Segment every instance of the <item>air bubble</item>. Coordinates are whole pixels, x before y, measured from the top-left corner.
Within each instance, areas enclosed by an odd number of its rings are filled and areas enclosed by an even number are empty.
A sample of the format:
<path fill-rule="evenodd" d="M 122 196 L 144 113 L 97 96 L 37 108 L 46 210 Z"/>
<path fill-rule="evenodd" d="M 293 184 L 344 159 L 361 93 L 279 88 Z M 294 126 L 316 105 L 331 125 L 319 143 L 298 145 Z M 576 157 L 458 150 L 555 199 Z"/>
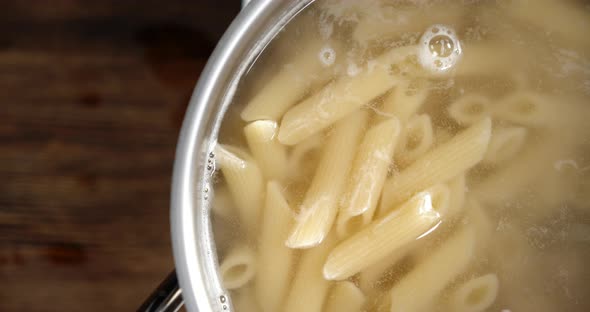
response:
<path fill-rule="evenodd" d="M 420 64 L 426 69 L 433 73 L 444 73 L 454 67 L 461 57 L 462 51 L 460 43 L 453 29 L 447 26 L 438 24 L 429 27 L 423 34 L 420 40 L 422 44 L 418 53 Z"/>
<path fill-rule="evenodd" d="M 437 56 L 444 57 L 449 57 L 452 53 L 454 49 L 454 44 L 452 40 L 449 36 L 443 35 L 439 35 L 429 40 L 429 48 L 431 53 Z"/>
<path fill-rule="evenodd" d="M 227 298 L 223 295 L 222 294 L 219 298 L 219 299 L 221 303 L 225 303 L 227 300 Z"/>
<path fill-rule="evenodd" d="M 334 64 L 336 57 L 336 53 L 330 46 L 322 48 L 319 54 L 319 58 L 323 65 L 326 66 L 330 66 Z"/>
<path fill-rule="evenodd" d="M 361 70 L 355 63 L 349 63 L 347 69 L 347 75 L 351 77 L 353 77 L 359 74 Z"/>

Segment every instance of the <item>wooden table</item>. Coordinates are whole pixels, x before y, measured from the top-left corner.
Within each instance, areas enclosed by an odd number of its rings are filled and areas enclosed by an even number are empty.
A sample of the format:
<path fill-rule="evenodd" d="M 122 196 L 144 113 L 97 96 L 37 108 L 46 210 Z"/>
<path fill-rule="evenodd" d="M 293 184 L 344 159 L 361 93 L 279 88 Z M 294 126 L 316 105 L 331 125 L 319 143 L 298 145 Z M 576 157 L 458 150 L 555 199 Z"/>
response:
<path fill-rule="evenodd" d="M 133 311 L 173 267 L 168 220 L 170 185 L 176 140 L 190 94 L 213 47 L 239 9 L 239 0 L 179 0 L 169 1 L 89 0 L 19 1 L 13 0 L 0 3 L 0 178 L 0 311 Z"/>

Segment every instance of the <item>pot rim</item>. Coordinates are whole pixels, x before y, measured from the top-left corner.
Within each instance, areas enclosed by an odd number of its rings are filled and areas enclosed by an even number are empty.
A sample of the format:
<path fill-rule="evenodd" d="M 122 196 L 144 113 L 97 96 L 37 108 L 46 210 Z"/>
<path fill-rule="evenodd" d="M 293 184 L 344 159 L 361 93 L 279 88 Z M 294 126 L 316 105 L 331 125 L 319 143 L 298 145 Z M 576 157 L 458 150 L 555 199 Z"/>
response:
<path fill-rule="evenodd" d="M 184 119 L 177 145 L 173 172 L 171 196 L 171 228 L 172 244 L 176 271 L 186 307 L 188 311 L 222 311 L 231 308 L 230 299 L 221 284 L 217 271 L 216 255 L 209 218 L 209 201 L 212 196 L 210 185 L 211 170 L 207 170 L 207 161 L 216 141 L 217 134 L 222 118 L 234 95 L 240 79 L 249 69 L 263 49 L 290 19 L 315 0 L 286 1 L 268 0 L 255 0 L 248 4 L 234 20 L 217 45 L 201 74 L 190 100 Z"/>

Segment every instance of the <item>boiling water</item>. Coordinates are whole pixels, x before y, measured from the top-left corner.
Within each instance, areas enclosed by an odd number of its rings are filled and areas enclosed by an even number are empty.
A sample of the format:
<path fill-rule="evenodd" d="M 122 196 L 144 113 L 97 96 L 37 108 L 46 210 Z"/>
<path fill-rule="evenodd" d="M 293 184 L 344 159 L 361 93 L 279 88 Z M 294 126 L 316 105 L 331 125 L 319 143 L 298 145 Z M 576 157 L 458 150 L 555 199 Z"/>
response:
<path fill-rule="evenodd" d="M 497 277 L 497 292 L 489 303 L 464 309 L 471 311 L 588 311 L 590 307 L 590 272 L 586 267 L 590 259 L 590 143 L 589 139 L 590 93 L 590 3 L 583 1 L 542 0 L 538 1 L 361 1 L 341 0 L 337 1 L 317 1 L 298 15 L 262 54 L 240 84 L 239 91 L 227 112 L 220 131 L 219 142 L 252 154 L 244 136 L 244 128 L 251 120 L 274 119 L 280 130 L 272 140 L 280 142 L 284 113 L 338 81 L 363 76 L 384 53 L 416 46 L 415 53 L 400 63 L 391 64 L 391 74 L 400 78 L 390 89 L 375 95 L 358 108 L 336 119 L 341 120 L 353 114 L 369 113 L 360 142 L 366 130 L 389 118 L 399 118 L 402 131 L 387 171 L 387 181 L 401 175 L 423 156 L 444 145 L 466 129 L 486 118 L 492 120 L 492 135 L 484 156 L 463 173 L 465 186 L 460 188 L 464 202 L 455 214 L 442 213 L 440 224 L 398 251 L 403 254 L 386 265 L 368 286 L 363 276 L 374 264 L 345 279 L 352 282 L 363 299 L 349 302 L 350 311 L 415 311 L 398 309 L 391 294 L 461 228 L 472 225 L 477 233 L 476 247 L 468 263 L 444 281 L 436 281 L 437 275 L 424 279 L 424 283 L 439 284 L 436 294 L 424 294 L 431 284 L 416 289 L 411 294 L 420 304 L 420 311 L 459 311 L 456 300 L 462 285 L 475 278 L 490 275 Z M 334 239 L 329 250 L 355 233 L 337 235 L 335 218 L 326 237 L 317 247 L 292 249 L 285 284 L 278 294 L 261 294 L 255 276 L 270 268 L 257 265 L 262 253 L 258 239 L 263 223 L 275 221 L 265 219 L 265 186 L 259 194 L 260 212 L 254 232 L 246 230 L 238 212 L 240 204 L 219 169 L 216 174 L 213 222 L 221 266 L 236 248 L 248 248 L 253 257 L 223 277 L 233 279 L 248 274 L 241 283 L 230 285 L 236 311 L 269 311 L 267 300 L 273 300 L 277 311 L 321 311 L 334 308 L 338 301 L 351 298 L 336 298 L 341 281 L 327 281 L 322 275 L 323 259 L 310 279 L 307 287 L 316 291 L 314 298 L 291 298 L 306 293 L 293 289 L 306 256 Z M 294 216 L 291 224 L 301 221 L 301 206 L 315 174 L 323 150 L 333 134 L 335 121 L 296 142 L 285 144 L 287 159 L 283 176 L 278 182 Z M 303 89 L 295 95 L 279 92 L 275 96 L 278 103 L 291 95 L 291 103 L 275 117 L 261 115 L 242 119 L 244 109 L 279 76 L 287 71 L 293 87 Z M 402 118 L 386 108 L 393 92 L 402 92 L 400 103 L 419 102 L 409 116 Z M 345 186 L 337 195 L 337 210 L 347 199 Z M 415 122 L 417 131 L 406 130 L 417 115 L 426 123 Z M 476 288 L 466 298 L 476 303 L 480 299 Z M 452 189 L 460 176 L 442 181 Z M 289 228 L 280 234 L 285 241 L 291 232 Z M 450 268 L 441 265 L 439 271 L 444 272 Z M 344 173 L 346 185 L 351 177 Z M 425 95 L 416 101 L 416 94 Z"/>

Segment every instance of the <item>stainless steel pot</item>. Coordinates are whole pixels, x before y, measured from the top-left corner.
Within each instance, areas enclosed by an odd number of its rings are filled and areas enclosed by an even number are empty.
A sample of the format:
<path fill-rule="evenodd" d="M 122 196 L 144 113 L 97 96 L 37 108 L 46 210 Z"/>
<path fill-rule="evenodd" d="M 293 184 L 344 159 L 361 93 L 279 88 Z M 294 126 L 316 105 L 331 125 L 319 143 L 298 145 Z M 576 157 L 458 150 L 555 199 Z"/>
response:
<path fill-rule="evenodd" d="M 243 9 L 230 26 L 218 44 L 201 75 L 186 113 L 177 148 L 172 187 L 171 206 L 171 223 L 174 255 L 176 271 L 171 274 L 140 309 L 140 311 L 177 311 L 183 303 L 188 311 L 232 311 L 231 299 L 223 288 L 217 270 L 217 260 L 209 216 L 210 201 L 214 195 L 210 180 L 214 167 L 214 156 L 212 151 L 217 139 L 218 130 L 225 111 L 231 102 L 241 78 L 247 72 L 263 49 L 280 30 L 300 11 L 314 0 L 254 0 Z"/>

